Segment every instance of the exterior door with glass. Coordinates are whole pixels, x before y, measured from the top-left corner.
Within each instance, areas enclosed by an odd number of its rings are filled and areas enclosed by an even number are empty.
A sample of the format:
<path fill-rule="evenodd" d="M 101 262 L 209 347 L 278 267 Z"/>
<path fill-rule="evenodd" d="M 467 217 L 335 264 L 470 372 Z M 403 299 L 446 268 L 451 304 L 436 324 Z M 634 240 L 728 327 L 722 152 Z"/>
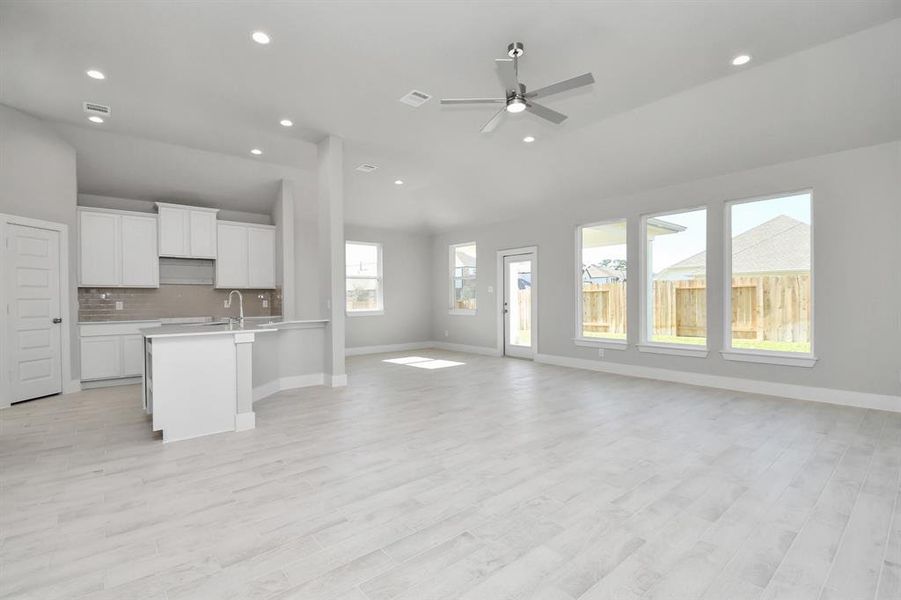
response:
<path fill-rule="evenodd" d="M 534 327 L 537 315 L 537 305 L 535 292 L 536 276 L 534 267 L 535 263 L 535 253 L 507 255 L 503 257 L 504 273 L 503 279 L 504 283 L 503 315 L 504 319 L 504 355 L 514 357 L 532 359 L 535 353 Z"/>

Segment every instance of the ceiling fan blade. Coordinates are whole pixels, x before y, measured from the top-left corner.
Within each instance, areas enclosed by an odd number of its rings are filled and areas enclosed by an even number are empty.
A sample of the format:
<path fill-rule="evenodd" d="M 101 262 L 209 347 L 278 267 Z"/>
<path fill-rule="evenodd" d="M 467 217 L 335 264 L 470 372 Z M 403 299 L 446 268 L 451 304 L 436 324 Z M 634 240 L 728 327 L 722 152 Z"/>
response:
<path fill-rule="evenodd" d="M 592 73 L 585 73 L 585 74 L 552 84 L 542 88 L 528 92 L 525 96 L 527 98 L 541 98 L 591 84 L 595 82 Z"/>
<path fill-rule="evenodd" d="M 527 111 L 539 117 L 543 118 L 556 124 L 560 124 L 567 119 L 567 116 L 561 113 L 539 104 L 533 103 L 527 103 Z"/>
<path fill-rule="evenodd" d="M 503 58 L 501 59 L 496 59 L 496 65 L 499 76 L 507 92 L 515 92 L 519 89 L 518 82 L 517 64 L 515 59 L 511 58 Z"/>
<path fill-rule="evenodd" d="M 486 104 L 505 103 L 507 98 L 449 98 L 447 99 L 441 99 L 440 103 L 444 105 L 476 104 Z"/>
<path fill-rule="evenodd" d="M 506 112 L 506 107 L 502 108 L 482 127 L 481 132 L 484 133 L 489 133 L 493 131 L 500 122 L 502 117 Z"/>

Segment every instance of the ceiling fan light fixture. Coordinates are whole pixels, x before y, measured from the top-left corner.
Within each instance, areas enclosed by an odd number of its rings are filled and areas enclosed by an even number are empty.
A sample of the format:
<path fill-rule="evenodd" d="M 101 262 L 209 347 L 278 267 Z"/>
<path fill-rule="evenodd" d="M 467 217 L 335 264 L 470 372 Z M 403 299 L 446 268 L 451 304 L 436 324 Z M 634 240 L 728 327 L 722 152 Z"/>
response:
<path fill-rule="evenodd" d="M 527 107 L 525 102 L 523 99 L 514 97 L 508 101 L 506 106 L 506 110 L 511 113 L 519 113 L 525 111 Z"/>

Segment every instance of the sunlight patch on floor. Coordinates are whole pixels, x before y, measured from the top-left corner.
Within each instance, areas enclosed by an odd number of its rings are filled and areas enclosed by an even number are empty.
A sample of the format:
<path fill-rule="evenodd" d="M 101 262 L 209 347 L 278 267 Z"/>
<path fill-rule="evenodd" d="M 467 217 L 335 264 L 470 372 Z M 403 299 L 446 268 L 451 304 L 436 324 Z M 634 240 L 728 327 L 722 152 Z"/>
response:
<path fill-rule="evenodd" d="M 433 370 L 463 365 L 466 364 L 462 362 L 414 356 L 382 360 L 384 362 L 409 366 L 424 369 Z"/>

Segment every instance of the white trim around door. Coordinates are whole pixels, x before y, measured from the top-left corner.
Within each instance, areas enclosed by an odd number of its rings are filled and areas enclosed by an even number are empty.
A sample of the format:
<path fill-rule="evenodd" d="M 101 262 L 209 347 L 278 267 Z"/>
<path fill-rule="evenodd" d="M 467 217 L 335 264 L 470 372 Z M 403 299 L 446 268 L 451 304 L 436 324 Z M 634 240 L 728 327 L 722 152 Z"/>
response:
<path fill-rule="evenodd" d="M 518 356 L 533 359 L 538 353 L 538 277 L 538 245 L 498 250 L 496 266 L 497 281 L 496 292 L 496 351 L 499 356 L 505 356 L 505 315 L 504 311 L 505 291 L 505 258 L 510 256 L 527 255 L 532 260 L 531 283 L 531 351 L 529 356 Z"/>
<path fill-rule="evenodd" d="M 0 213 L 0 330 L 3 334 L 0 344 L 0 409 L 8 407 L 12 403 L 13 393 L 10 371 L 11 350 L 9 337 L 6 333 L 9 326 L 8 296 L 11 278 L 8 268 L 10 262 L 8 244 L 8 230 L 10 225 L 14 225 L 59 232 L 59 280 L 60 314 L 62 321 L 60 328 L 60 353 L 61 393 L 68 393 L 80 390 L 80 385 L 74 384 L 71 375 L 71 340 L 69 264 L 69 235 L 68 226 L 64 224 Z"/>

